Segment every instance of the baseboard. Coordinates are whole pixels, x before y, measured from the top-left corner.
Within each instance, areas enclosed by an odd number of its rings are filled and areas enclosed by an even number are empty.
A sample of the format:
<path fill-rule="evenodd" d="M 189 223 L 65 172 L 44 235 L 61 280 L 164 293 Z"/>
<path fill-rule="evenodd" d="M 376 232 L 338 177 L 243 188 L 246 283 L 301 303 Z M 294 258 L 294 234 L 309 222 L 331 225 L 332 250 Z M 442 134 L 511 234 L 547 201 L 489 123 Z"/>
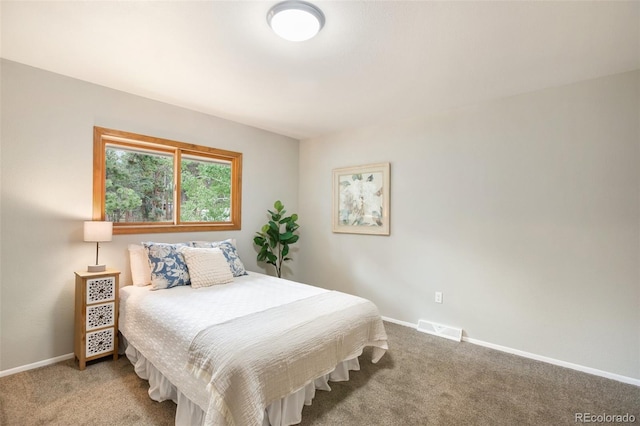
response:
<path fill-rule="evenodd" d="M 0 377 L 8 376 L 29 370 L 50 365 L 63 361 L 74 358 L 74 354 L 70 353 L 53 358 L 21 366 L 6 370 L 0 371 Z"/>
<path fill-rule="evenodd" d="M 507 347 L 463 336 L 462 339 L 465 342 L 477 345 L 531 359 L 575 370 L 629 384 L 640 387 L 640 379 L 633 378 L 605 371 L 568 362 Z M 417 324 L 406 322 L 383 316 L 383 320 L 400 325 L 412 328 L 417 329 Z"/>
<path fill-rule="evenodd" d="M 567 368 L 610 379 L 640 387 L 640 379 L 633 378 L 597 369 L 540 355 L 535 354 L 479 340 L 467 337 L 463 337 L 463 341 L 508 353 L 532 359 Z"/>
<path fill-rule="evenodd" d="M 417 328 L 417 324 L 412 323 L 394 319 L 388 317 L 382 316 L 382 319 L 385 321 L 393 323 L 407 327 L 413 328 Z"/>

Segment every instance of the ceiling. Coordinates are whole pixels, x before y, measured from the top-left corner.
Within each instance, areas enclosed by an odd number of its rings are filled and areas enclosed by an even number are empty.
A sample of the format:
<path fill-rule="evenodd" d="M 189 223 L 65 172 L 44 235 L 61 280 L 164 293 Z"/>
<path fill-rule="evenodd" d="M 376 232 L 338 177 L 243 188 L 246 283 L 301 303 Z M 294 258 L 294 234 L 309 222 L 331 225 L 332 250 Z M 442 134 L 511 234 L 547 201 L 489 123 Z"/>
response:
<path fill-rule="evenodd" d="M 6 59 L 283 134 L 301 140 L 379 123 L 423 116 L 494 99 L 640 68 L 640 2 L 460 1 L 314 1 L 326 15 L 326 25 L 317 37 L 305 42 L 288 42 L 277 37 L 266 24 L 267 10 L 278 1 L 176 1 L 42 2 L 1 0 L 1 56 Z"/>

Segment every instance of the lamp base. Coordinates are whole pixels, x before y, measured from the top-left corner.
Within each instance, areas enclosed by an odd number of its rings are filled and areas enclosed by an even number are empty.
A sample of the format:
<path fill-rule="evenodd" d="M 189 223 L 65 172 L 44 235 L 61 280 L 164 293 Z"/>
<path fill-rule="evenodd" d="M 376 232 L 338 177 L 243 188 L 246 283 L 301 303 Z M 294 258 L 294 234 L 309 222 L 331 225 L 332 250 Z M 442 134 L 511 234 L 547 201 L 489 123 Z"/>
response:
<path fill-rule="evenodd" d="M 104 272 L 106 269 L 106 265 L 89 265 L 87 269 L 88 272 Z"/>

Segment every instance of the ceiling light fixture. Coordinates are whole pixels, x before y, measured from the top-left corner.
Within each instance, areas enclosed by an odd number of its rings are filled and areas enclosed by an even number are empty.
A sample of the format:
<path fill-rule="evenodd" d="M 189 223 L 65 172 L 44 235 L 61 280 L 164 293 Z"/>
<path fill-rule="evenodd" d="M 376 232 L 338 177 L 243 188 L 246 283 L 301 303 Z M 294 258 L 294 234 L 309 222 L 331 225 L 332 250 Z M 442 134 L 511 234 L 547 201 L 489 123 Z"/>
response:
<path fill-rule="evenodd" d="M 325 19 L 324 15 L 320 9 L 314 5 L 303 1 L 295 0 L 288 0 L 272 6 L 267 15 L 267 22 L 276 34 L 285 39 L 291 41 L 304 41 L 314 37 L 321 30 L 325 23 Z"/>

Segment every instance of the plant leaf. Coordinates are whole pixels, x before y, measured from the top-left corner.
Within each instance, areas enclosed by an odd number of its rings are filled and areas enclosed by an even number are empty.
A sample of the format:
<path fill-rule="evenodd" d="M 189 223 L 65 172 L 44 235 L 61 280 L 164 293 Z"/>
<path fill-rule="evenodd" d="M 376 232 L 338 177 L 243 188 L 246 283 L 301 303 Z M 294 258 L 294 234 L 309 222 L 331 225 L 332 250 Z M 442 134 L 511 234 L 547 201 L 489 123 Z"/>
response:
<path fill-rule="evenodd" d="M 293 244 L 298 241 L 299 237 L 298 235 L 292 235 L 292 237 L 286 240 L 286 244 Z"/>
<path fill-rule="evenodd" d="M 263 246 L 260 251 L 257 258 L 258 261 L 265 261 L 266 257 L 267 259 L 268 250 L 268 246 Z"/>
<path fill-rule="evenodd" d="M 298 241 L 300 236 L 293 234 L 300 226 L 295 222 L 299 219 L 297 214 L 293 214 L 285 217 L 286 211 L 281 201 L 277 200 L 273 206 L 275 210 L 267 210 L 271 217 L 271 220 L 261 228 L 261 232 L 256 232 L 253 239 L 255 245 L 260 248 L 256 259 L 260 262 L 265 262 L 274 266 L 277 274 L 279 277 L 281 273 L 279 266 L 282 262 L 292 260 L 288 255 L 290 252 L 290 245 Z M 282 228 L 284 228 L 284 232 L 280 233 Z M 282 227 L 283 223 L 286 226 Z"/>

